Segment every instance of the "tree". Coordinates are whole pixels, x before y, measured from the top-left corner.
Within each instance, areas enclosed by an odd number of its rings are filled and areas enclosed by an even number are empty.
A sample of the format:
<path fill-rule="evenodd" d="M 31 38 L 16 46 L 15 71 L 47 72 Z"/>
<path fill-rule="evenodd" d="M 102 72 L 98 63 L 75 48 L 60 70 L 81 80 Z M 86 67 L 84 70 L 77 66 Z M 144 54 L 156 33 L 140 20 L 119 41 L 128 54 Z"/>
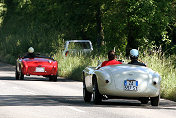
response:
<path fill-rule="evenodd" d="M 126 51 L 126 55 L 128 55 L 131 48 L 137 48 L 141 46 L 145 46 L 145 44 L 149 44 L 154 40 L 155 44 L 162 39 L 161 36 L 162 32 L 166 31 L 166 27 L 167 27 L 170 21 L 170 17 L 168 15 L 170 7 L 170 3 L 172 3 L 168 0 L 163 1 L 149 0 L 117 0 L 114 9 L 111 10 L 115 13 L 117 22 L 118 22 L 116 26 L 119 25 L 120 30 L 118 31 L 119 33 L 122 32 L 126 35 L 127 41 Z M 116 9 L 119 8 L 121 9 Z"/>

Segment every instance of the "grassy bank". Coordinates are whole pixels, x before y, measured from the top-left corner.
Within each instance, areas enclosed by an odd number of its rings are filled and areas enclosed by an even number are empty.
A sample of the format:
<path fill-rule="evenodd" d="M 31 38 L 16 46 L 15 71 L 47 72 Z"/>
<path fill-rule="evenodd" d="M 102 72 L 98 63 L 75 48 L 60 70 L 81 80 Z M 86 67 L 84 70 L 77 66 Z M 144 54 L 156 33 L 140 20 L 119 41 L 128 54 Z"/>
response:
<path fill-rule="evenodd" d="M 58 62 L 58 71 L 59 75 L 65 77 L 70 78 L 76 80 L 81 80 L 82 71 L 85 67 L 90 66 L 97 66 L 98 62 L 98 60 L 100 60 L 100 57 L 91 55 L 85 55 L 79 54 L 72 56 L 68 56 L 66 57 L 62 55 L 63 54 L 59 52 L 59 53 L 56 54 L 55 57 Z M 102 60 L 103 58 L 103 57 L 101 58 Z"/>
<path fill-rule="evenodd" d="M 176 72 L 175 63 L 174 65 L 175 56 L 170 56 L 166 58 L 165 56 L 160 54 L 155 53 L 152 55 L 148 55 L 143 58 L 143 59 L 147 64 L 147 66 L 160 74 L 162 78 L 161 85 L 161 97 L 176 101 Z"/>
<path fill-rule="evenodd" d="M 16 63 L 16 61 L 17 57 L 15 57 L 10 54 L 3 54 L 1 51 L 0 54 L 0 61 L 3 62 L 15 65 Z"/>

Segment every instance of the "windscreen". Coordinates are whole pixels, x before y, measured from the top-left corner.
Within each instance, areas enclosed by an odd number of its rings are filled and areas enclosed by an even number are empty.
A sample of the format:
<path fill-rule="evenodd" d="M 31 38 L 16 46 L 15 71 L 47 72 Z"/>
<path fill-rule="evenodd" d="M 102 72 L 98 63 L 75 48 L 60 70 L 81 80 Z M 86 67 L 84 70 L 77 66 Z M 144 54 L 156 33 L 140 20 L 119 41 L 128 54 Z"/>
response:
<path fill-rule="evenodd" d="M 90 43 L 88 42 L 70 42 L 68 48 L 69 49 L 83 50 L 84 49 L 91 49 Z"/>

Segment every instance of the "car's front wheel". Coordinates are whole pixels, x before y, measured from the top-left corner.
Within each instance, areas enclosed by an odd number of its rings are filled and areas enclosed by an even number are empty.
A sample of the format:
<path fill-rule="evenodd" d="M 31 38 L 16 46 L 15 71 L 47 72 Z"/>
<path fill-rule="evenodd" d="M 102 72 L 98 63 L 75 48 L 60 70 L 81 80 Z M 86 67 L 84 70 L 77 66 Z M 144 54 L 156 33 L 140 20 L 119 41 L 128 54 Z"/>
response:
<path fill-rule="evenodd" d="M 97 80 L 95 79 L 94 78 L 93 85 L 93 100 L 94 104 L 100 104 L 102 101 L 102 95 L 99 93 Z"/>
<path fill-rule="evenodd" d="M 151 98 L 151 105 L 154 106 L 158 106 L 159 105 L 160 95 L 159 95 L 155 97 L 151 97 L 150 100 Z"/>

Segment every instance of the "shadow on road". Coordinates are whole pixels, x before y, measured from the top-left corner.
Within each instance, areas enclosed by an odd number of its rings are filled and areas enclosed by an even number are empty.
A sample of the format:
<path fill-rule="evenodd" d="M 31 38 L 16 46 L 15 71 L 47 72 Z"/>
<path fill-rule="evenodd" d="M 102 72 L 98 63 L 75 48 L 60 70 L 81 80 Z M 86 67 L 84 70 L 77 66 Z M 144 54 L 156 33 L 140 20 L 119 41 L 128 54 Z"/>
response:
<path fill-rule="evenodd" d="M 0 80 L 8 80 L 21 81 L 41 81 L 48 82 L 49 80 L 50 79 L 45 77 L 39 76 L 38 77 L 34 76 L 35 77 L 32 76 L 28 77 L 30 76 L 25 76 L 25 79 L 23 80 L 16 80 L 16 78 L 15 77 L 1 76 L 0 75 Z M 58 77 L 57 81 L 55 82 L 77 82 L 75 81 L 70 79 L 66 79 L 62 77 Z"/>
<path fill-rule="evenodd" d="M 34 77 L 25 77 L 25 79 L 23 80 L 16 80 L 16 78 L 15 77 L 1 76 L 0 75 L 0 80 L 8 80 L 21 81 L 48 81 L 50 79 L 46 78 L 44 78 L 38 77 L 40 78 Z"/>
<path fill-rule="evenodd" d="M 15 66 L 13 66 L 9 64 L 5 64 L 1 62 L 0 63 L 0 71 L 15 71 Z"/>
<path fill-rule="evenodd" d="M 71 106 L 88 107 L 105 107 L 122 108 L 136 108 L 153 109 L 161 109 L 176 110 L 176 104 L 174 101 L 173 103 L 162 101 L 161 102 L 159 107 L 153 107 L 149 104 L 145 105 L 141 105 L 140 102 L 132 100 L 116 100 L 102 101 L 104 102 L 100 105 L 95 105 L 91 102 L 89 103 L 85 103 L 82 96 L 55 96 L 37 95 L 0 95 L 0 106 Z"/>

